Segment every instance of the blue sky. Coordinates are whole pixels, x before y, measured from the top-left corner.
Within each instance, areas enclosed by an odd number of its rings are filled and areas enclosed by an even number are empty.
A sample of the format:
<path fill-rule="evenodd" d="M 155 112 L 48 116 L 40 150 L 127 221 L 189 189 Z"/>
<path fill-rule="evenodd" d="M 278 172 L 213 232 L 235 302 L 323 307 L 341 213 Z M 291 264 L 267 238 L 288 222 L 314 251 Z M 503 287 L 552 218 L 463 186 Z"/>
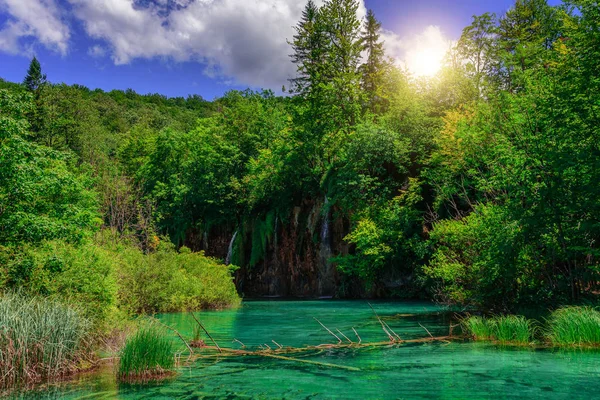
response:
<path fill-rule="evenodd" d="M 0 77 L 12 81 L 21 81 L 33 53 L 37 56 L 50 81 L 80 84 L 106 90 L 131 88 L 140 93 L 159 93 L 169 96 L 200 95 L 207 99 L 212 99 L 231 89 L 267 87 L 277 91 L 293 71 L 288 61 L 289 47 L 284 41 L 293 34 L 292 29 L 305 2 L 300 0 L 0 0 Z M 402 61 L 427 43 L 437 42 L 440 47 L 458 38 L 463 27 L 469 24 L 472 16 L 489 11 L 501 14 L 513 4 L 512 0 L 485 1 L 481 0 L 364 0 L 364 8 L 372 8 L 386 31 L 386 42 L 389 54 Z"/>

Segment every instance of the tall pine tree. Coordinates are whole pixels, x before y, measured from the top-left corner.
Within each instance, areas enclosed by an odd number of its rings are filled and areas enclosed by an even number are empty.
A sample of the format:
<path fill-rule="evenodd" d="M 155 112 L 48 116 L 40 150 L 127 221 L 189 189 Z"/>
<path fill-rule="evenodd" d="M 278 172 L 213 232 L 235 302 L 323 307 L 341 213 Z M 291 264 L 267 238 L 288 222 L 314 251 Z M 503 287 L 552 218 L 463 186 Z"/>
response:
<path fill-rule="evenodd" d="M 332 123 L 333 130 L 337 132 L 348 132 L 358 121 L 361 111 L 361 103 L 362 92 L 360 83 L 361 79 L 360 71 L 361 55 L 363 49 L 361 37 L 361 28 L 362 24 L 357 14 L 360 3 L 356 0 L 327 0 L 321 10 L 328 47 L 324 72 L 327 79 L 326 101 L 329 107 L 329 117 Z"/>
<path fill-rule="evenodd" d="M 361 66 L 362 74 L 362 88 L 366 96 L 366 106 L 371 112 L 376 113 L 382 112 L 383 101 L 380 92 L 383 82 L 383 76 L 386 65 L 383 43 L 380 39 L 380 35 L 381 23 L 377 20 L 373 11 L 369 9 L 367 15 L 364 25 L 364 31 L 362 37 L 363 45 L 367 55 L 367 61 Z"/>
<path fill-rule="evenodd" d="M 34 56 L 31 62 L 23 82 L 28 91 L 32 92 L 34 96 L 34 104 L 35 106 L 31 111 L 28 116 L 29 121 L 31 125 L 31 129 L 36 135 L 37 140 L 41 140 L 41 132 L 43 131 L 46 118 L 44 118 L 44 109 L 42 99 L 42 90 L 47 82 L 46 75 L 42 73 L 41 65 L 35 56 Z"/>
<path fill-rule="evenodd" d="M 309 97 L 310 92 L 315 90 L 318 86 L 319 82 L 323 77 L 320 71 L 323 65 L 326 47 L 324 34 L 319 13 L 319 9 L 315 4 L 313 0 L 309 0 L 303 11 L 301 19 L 295 28 L 296 32 L 290 44 L 294 52 L 291 56 L 293 62 L 297 68 L 297 74 L 296 78 L 291 79 L 291 92 L 304 97 Z"/>
<path fill-rule="evenodd" d="M 23 83 L 29 91 L 36 93 L 46 84 L 46 75 L 42 73 L 41 66 L 39 62 L 35 56 L 34 56 L 31 62 L 26 76 L 24 79 Z"/>

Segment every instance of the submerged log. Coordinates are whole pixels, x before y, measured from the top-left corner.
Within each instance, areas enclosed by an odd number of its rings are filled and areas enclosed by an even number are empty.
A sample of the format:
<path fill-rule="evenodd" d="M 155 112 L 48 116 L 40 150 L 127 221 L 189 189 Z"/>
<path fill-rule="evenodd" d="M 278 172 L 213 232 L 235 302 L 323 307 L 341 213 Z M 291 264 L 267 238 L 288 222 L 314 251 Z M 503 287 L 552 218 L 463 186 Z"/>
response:
<path fill-rule="evenodd" d="M 319 324 L 323 328 L 339 342 L 337 343 L 327 343 L 316 345 L 300 347 L 285 347 L 275 341 L 270 341 L 278 347 L 274 348 L 265 343 L 261 344 L 257 350 L 247 349 L 245 344 L 237 339 L 232 340 L 242 345 L 242 349 L 220 347 L 192 312 L 194 319 L 212 341 L 214 346 L 202 346 L 203 354 L 193 353 L 192 349 L 188 347 L 190 351 L 189 363 L 201 359 L 211 359 L 217 361 L 229 357 L 261 357 L 314 365 L 326 368 L 333 368 L 351 371 L 360 371 L 359 368 L 298 358 L 300 356 L 308 356 L 319 354 L 325 349 L 363 349 L 381 347 L 399 346 L 404 344 L 436 342 L 447 342 L 454 340 L 461 339 L 461 337 L 449 335 L 441 336 L 433 336 L 429 330 L 419 323 L 419 325 L 428 333 L 429 337 L 403 340 L 377 314 L 371 305 L 371 307 L 383 330 L 389 336 L 389 341 L 364 343 L 354 327 L 352 329 L 359 342 L 354 342 L 342 333 L 339 329 L 335 328 L 340 335 L 347 340 L 347 343 L 316 318 L 314 318 Z M 182 340 L 187 344 L 179 334 Z M 314 354 L 309 352 L 317 352 Z"/>

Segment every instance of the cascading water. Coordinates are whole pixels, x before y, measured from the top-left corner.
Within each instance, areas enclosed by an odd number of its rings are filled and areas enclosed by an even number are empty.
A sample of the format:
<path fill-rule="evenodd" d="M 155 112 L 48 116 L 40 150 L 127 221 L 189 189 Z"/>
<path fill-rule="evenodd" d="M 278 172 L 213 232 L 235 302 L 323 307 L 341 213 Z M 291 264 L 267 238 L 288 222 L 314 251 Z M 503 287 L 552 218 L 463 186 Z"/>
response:
<path fill-rule="evenodd" d="M 203 233 L 203 239 L 202 237 L 203 245 L 203 250 L 206 251 L 208 250 L 208 233 L 209 232 L 205 231 Z"/>
<path fill-rule="evenodd" d="M 232 258 L 233 247 L 238 231 L 236 230 L 232 237 L 232 238 L 229 244 L 228 249 L 227 255 L 225 261 L 225 265 L 230 265 Z"/>
<path fill-rule="evenodd" d="M 330 260 L 332 256 L 330 230 L 330 211 L 328 207 L 328 198 L 325 196 L 323 207 L 326 211 L 323 216 L 320 234 L 319 259 L 320 257 L 319 274 L 319 295 L 323 297 L 328 297 L 334 295 L 335 285 L 335 280 L 333 266 Z"/>

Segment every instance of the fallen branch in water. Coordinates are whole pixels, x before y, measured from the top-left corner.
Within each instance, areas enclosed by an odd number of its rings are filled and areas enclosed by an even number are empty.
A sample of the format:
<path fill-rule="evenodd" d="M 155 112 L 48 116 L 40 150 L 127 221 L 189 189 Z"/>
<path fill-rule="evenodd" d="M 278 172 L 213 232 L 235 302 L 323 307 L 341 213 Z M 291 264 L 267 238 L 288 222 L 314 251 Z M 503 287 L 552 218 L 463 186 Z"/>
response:
<path fill-rule="evenodd" d="M 353 342 L 343 333 L 338 329 L 336 327 L 337 332 L 341 334 L 339 335 L 342 335 L 348 342 L 352 344 Z"/>
<path fill-rule="evenodd" d="M 310 346 L 298 347 L 285 347 L 274 340 L 270 341 L 278 347 L 274 348 L 265 343 L 259 344 L 257 349 L 253 350 L 247 349 L 245 344 L 239 340 L 234 338 L 233 342 L 239 343 L 242 347 L 241 349 L 221 348 L 211 336 L 198 319 L 191 313 L 195 320 L 213 342 L 214 346 L 203 346 L 204 353 L 191 355 L 188 361 L 203 359 L 218 361 L 223 358 L 230 357 L 262 357 L 287 361 L 309 364 L 327 368 L 334 368 L 360 372 L 360 368 L 303 359 L 297 357 L 310 357 L 321 353 L 325 350 L 338 349 L 365 349 L 381 347 L 399 346 L 411 343 L 447 342 L 461 338 L 451 335 L 434 337 L 429 330 L 419 323 L 422 328 L 428 333 L 429 337 L 414 339 L 402 340 L 379 316 L 369 303 L 384 332 L 388 335 L 390 341 L 363 343 L 360 336 L 354 327 L 351 327 L 359 342 L 354 342 L 345 335 L 341 330 L 334 328 L 341 336 L 337 335 L 320 321 L 314 318 L 320 326 L 336 339 L 337 343 L 328 343 Z M 347 342 L 342 342 L 341 335 Z M 168 329 L 175 330 L 165 325 Z"/>
<path fill-rule="evenodd" d="M 170 330 L 176 334 L 185 345 L 188 349 L 190 351 L 190 355 L 195 353 L 194 352 L 193 350 L 190 346 L 180 333 L 175 329 L 163 323 L 157 319 L 152 317 L 152 321 L 153 321 Z"/>
<path fill-rule="evenodd" d="M 352 371 L 360 371 L 359 368 L 329 363 L 319 362 L 294 358 L 277 355 L 269 354 L 261 354 L 261 356 L 270 358 L 281 359 L 281 360 L 297 362 L 315 365 L 323 367 L 342 369 Z"/>
<path fill-rule="evenodd" d="M 333 336 L 337 339 L 339 343 L 342 343 L 342 340 L 336 335 L 328 328 L 316 318 L 314 317 L 313 317 L 317 322 Z"/>
<path fill-rule="evenodd" d="M 379 321 L 382 327 L 382 328 L 389 338 L 391 342 L 395 342 L 398 341 L 402 342 L 402 340 L 399 335 L 396 334 L 379 316 L 376 312 L 372 305 L 369 302 L 367 303 Z M 389 332 L 391 331 L 392 333 Z M 392 335 L 393 332 L 393 337 Z"/>
<path fill-rule="evenodd" d="M 197 323 L 203 330 L 215 345 L 215 346 L 221 353 L 221 349 L 219 346 L 204 326 L 197 318 L 194 313 L 190 311 L 190 313 L 194 319 Z"/>
<path fill-rule="evenodd" d="M 359 341 L 358 340 L 358 344 L 361 344 L 362 340 L 360 336 L 358 334 L 354 327 L 352 327 L 352 329 L 357 337 Z"/>
<path fill-rule="evenodd" d="M 433 336 L 427 328 L 425 327 L 420 323 L 418 324 L 428 333 L 431 338 L 433 338 Z"/>

